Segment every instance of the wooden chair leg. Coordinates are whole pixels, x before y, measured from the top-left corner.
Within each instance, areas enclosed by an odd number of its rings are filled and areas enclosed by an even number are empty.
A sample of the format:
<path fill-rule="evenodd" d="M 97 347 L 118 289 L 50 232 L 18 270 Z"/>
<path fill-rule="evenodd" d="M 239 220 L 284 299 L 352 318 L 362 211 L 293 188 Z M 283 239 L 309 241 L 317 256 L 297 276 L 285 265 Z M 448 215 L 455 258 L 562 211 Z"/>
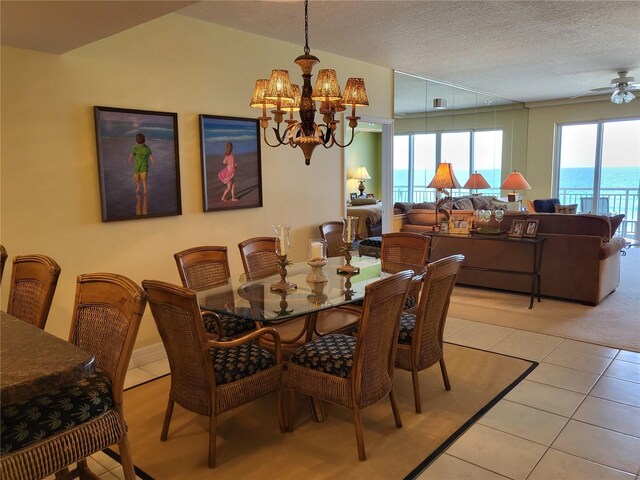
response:
<path fill-rule="evenodd" d="M 295 403 L 295 399 L 296 393 L 294 389 L 289 389 L 289 410 L 288 431 L 293 432 L 295 426 L 296 416 Z"/>
<path fill-rule="evenodd" d="M 363 434 L 362 423 L 359 408 L 355 406 L 353 410 L 354 419 L 354 423 L 356 434 L 356 439 L 357 443 L 359 460 L 362 461 L 366 460 L 366 456 L 365 452 Z"/>
<path fill-rule="evenodd" d="M 121 466 L 122 464 L 125 480 L 135 480 L 136 476 L 129 444 L 127 433 L 125 432 L 121 440 L 118 444 L 119 448 L 119 452 L 121 459 Z"/>
<path fill-rule="evenodd" d="M 419 372 L 416 368 L 412 368 L 412 372 L 413 388 L 414 392 L 415 410 L 417 414 L 421 413 L 421 400 L 420 395 L 419 376 Z"/>
<path fill-rule="evenodd" d="M 278 417 L 279 425 L 281 433 L 285 433 L 287 430 L 286 420 L 283 399 L 283 394 L 282 389 L 279 389 L 277 393 L 277 403 Z"/>
<path fill-rule="evenodd" d="M 168 401 L 167 407 L 164 420 L 160 439 L 162 441 L 166 441 L 168 434 L 169 425 L 171 420 L 172 415 L 174 406 L 174 401 L 170 398 Z"/>
<path fill-rule="evenodd" d="M 211 412 L 210 416 L 209 429 L 209 453 L 208 464 L 209 468 L 214 468 L 216 463 L 216 449 L 217 421 L 217 417 L 215 413 Z"/>
<path fill-rule="evenodd" d="M 447 391 L 451 390 L 451 386 L 449 380 L 444 360 L 444 358 L 441 358 L 439 362 L 440 364 L 441 369 L 445 387 Z"/>
<path fill-rule="evenodd" d="M 393 413 L 397 429 L 398 428 L 402 428 L 402 423 L 398 408 L 394 390 L 393 386 L 389 394 L 389 397 Z"/>
<path fill-rule="evenodd" d="M 101 478 L 91 471 L 88 466 L 86 458 L 77 462 L 77 467 L 76 472 L 80 480 L 98 480 Z M 71 473 L 73 474 L 73 470 Z"/>

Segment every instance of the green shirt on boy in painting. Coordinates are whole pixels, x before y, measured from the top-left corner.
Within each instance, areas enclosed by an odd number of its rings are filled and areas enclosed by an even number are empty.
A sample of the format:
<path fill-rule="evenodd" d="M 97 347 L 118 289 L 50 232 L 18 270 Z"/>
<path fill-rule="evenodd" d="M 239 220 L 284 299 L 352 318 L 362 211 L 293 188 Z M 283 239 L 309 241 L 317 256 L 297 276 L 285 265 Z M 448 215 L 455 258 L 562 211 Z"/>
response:
<path fill-rule="evenodd" d="M 139 173 L 148 172 L 149 168 L 149 159 L 152 154 L 151 148 L 144 144 L 139 144 L 134 146 L 131 153 L 135 157 L 135 162 L 134 173 Z"/>

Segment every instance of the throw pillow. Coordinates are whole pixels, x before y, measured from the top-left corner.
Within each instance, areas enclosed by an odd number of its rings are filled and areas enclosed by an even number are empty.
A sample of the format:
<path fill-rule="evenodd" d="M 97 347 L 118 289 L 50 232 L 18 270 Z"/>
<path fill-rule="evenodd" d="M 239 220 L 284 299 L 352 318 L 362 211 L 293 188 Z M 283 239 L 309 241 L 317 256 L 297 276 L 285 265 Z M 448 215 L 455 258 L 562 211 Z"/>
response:
<path fill-rule="evenodd" d="M 477 210 L 480 209 L 485 209 L 490 208 L 493 197 L 479 195 L 475 195 L 470 198 L 473 204 L 473 209 Z"/>
<path fill-rule="evenodd" d="M 611 237 L 615 236 L 615 234 L 617 230 L 625 216 L 624 214 L 621 214 L 609 217 L 610 222 L 611 226 Z"/>
<path fill-rule="evenodd" d="M 398 209 L 401 213 L 405 213 L 409 211 L 413 206 L 414 204 L 410 202 L 398 202 L 394 203 L 394 210 Z"/>
<path fill-rule="evenodd" d="M 554 205 L 559 204 L 559 199 L 555 198 L 550 199 L 539 199 L 533 201 L 533 205 L 536 213 L 555 213 Z"/>
<path fill-rule="evenodd" d="M 420 209 L 435 210 L 437 205 L 433 202 L 424 202 L 422 203 L 418 203 L 414 204 L 412 208 L 416 209 Z"/>
<path fill-rule="evenodd" d="M 473 201 L 469 198 L 459 198 L 453 202 L 453 209 L 456 210 L 473 210 L 475 209 Z"/>
<path fill-rule="evenodd" d="M 576 214 L 577 212 L 577 204 L 567 205 L 562 205 L 556 204 L 555 206 L 554 204 L 555 213 L 566 214 Z"/>
<path fill-rule="evenodd" d="M 358 198 L 354 198 L 351 202 L 352 206 L 371 205 L 375 205 L 378 201 L 374 198 L 364 198 L 360 197 Z"/>

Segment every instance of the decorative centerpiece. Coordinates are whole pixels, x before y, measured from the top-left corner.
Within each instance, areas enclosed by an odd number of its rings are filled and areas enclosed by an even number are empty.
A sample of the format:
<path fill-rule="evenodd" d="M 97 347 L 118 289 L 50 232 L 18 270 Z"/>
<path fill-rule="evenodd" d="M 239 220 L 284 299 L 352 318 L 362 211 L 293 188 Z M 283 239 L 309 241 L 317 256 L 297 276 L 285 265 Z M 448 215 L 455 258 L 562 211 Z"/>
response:
<path fill-rule="evenodd" d="M 311 267 L 311 271 L 306 278 L 307 282 L 322 282 L 326 283 L 328 279 L 322 269 L 327 264 L 326 245 L 326 240 L 322 239 L 309 239 L 309 245 L 307 263 Z"/>
<path fill-rule="evenodd" d="M 307 299 L 313 308 L 316 308 L 322 305 L 327 301 L 328 297 L 324 292 L 324 289 L 327 284 L 327 281 L 319 281 L 313 282 L 308 280 L 307 282 L 311 289 L 312 293 L 307 295 Z"/>
<path fill-rule="evenodd" d="M 342 274 L 358 274 L 361 268 L 352 266 L 350 263 L 352 257 L 351 252 L 351 246 L 356 236 L 358 218 L 356 217 L 347 216 L 347 217 L 342 218 L 343 224 L 342 239 L 346 246 L 343 248 L 346 264 L 343 266 L 337 268 L 337 273 Z"/>
<path fill-rule="evenodd" d="M 271 291 L 285 291 L 296 289 L 297 285 L 286 280 L 287 272 L 286 267 L 291 265 L 291 261 L 287 261 L 287 257 L 290 250 L 290 232 L 291 226 L 285 225 L 274 225 L 273 228 L 276 234 L 276 239 L 275 252 L 278 258 L 277 263 L 279 267 L 280 281 L 270 286 Z"/>

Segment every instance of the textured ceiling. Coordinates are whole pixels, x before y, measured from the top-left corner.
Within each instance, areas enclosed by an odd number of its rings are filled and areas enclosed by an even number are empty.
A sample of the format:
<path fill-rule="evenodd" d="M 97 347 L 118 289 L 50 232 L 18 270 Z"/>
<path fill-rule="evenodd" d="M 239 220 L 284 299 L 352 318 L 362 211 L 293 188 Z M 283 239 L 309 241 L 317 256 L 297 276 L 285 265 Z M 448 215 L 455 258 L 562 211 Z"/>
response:
<path fill-rule="evenodd" d="M 606 86 L 619 70 L 627 70 L 638 79 L 640 75 L 640 1 L 492 1 L 374 0 L 344 1 L 311 0 L 309 7 L 309 42 L 312 52 L 322 50 L 424 77 L 524 102 L 568 98 L 589 93 L 589 89 Z M 105 37 L 172 11 L 207 21 L 300 45 L 301 52 L 304 42 L 304 6 L 301 0 L 251 1 L 240 0 L 195 2 L 183 1 L 75 1 L 36 2 L 1 0 L 2 44 L 58 53 L 64 52 Z"/>

